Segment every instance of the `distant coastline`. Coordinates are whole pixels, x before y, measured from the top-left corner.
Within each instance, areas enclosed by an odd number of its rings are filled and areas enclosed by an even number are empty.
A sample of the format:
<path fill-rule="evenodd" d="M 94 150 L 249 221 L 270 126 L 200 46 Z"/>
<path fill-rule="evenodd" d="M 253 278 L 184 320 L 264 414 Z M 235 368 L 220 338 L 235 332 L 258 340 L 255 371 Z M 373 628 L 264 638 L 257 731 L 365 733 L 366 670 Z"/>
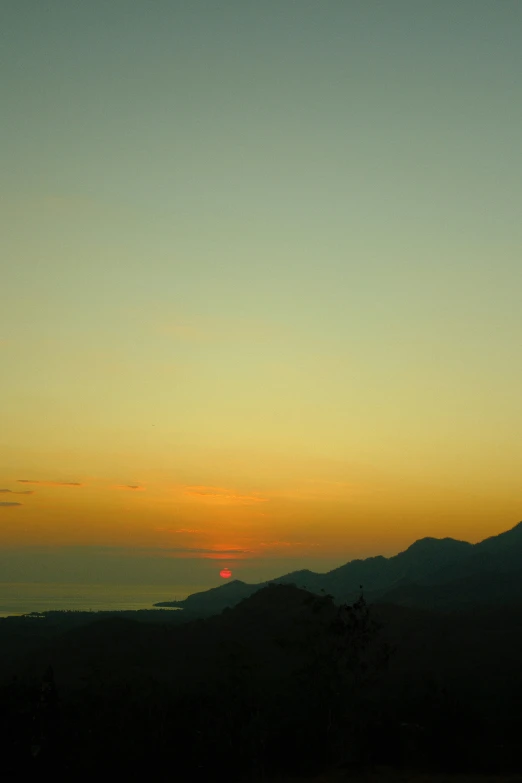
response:
<path fill-rule="evenodd" d="M 172 594 L 182 598 L 201 588 L 195 587 L 136 584 L 130 585 L 55 583 L 28 583 L 0 582 L 0 617 L 26 614 L 37 612 L 74 610 L 79 611 L 103 611 L 152 609 L 156 602 L 165 598 L 165 594 Z"/>

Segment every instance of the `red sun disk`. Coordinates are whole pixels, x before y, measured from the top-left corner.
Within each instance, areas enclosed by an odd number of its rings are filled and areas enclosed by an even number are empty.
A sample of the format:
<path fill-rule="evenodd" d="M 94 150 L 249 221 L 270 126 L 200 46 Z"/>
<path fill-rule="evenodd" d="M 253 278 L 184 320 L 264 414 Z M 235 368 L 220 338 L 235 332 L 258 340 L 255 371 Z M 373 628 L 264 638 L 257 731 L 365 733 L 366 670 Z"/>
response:
<path fill-rule="evenodd" d="M 223 579 L 227 579 L 231 577 L 232 576 L 232 572 L 227 568 L 225 568 L 220 571 L 220 575 Z"/>

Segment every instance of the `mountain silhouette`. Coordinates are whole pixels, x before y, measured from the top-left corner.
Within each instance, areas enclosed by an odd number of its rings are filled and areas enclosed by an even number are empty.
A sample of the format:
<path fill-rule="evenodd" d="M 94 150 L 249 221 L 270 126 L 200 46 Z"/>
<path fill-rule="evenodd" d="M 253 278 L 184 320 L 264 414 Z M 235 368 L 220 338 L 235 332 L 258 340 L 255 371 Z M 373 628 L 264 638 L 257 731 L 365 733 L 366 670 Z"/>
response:
<path fill-rule="evenodd" d="M 234 606 L 268 584 L 290 584 L 317 594 L 325 593 L 333 596 L 336 603 L 354 601 L 362 590 L 367 600 L 442 609 L 466 607 L 475 603 L 486 603 L 522 601 L 522 522 L 511 529 L 476 544 L 449 538 L 440 539 L 428 537 L 416 541 L 404 551 L 390 557 L 379 556 L 354 560 L 323 574 L 305 570 L 293 572 L 259 584 L 250 584 L 237 580 L 209 590 L 193 594 L 182 601 L 164 601 L 155 606 L 175 606 L 195 615 L 206 616 L 221 612 L 225 608 Z"/>
<path fill-rule="evenodd" d="M 169 601 L 153 604 L 157 607 L 178 607 L 183 609 L 188 612 L 207 614 L 220 613 L 223 609 L 235 606 L 241 601 L 259 590 L 259 589 L 267 583 L 251 585 L 239 580 L 233 580 L 224 584 L 200 593 L 189 595 L 186 599 L 179 601 Z"/>

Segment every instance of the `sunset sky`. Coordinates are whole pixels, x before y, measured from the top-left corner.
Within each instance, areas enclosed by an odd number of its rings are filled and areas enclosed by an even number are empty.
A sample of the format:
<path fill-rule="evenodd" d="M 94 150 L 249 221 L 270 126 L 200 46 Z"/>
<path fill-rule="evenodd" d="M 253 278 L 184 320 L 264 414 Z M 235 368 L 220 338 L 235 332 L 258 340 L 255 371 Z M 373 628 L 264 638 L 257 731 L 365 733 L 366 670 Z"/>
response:
<path fill-rule="evenodd" d="M 0 8 L 1 175 L 0 180 L 0 568 L 4 581 L 136 581 L 212 586 L 225 565 L 239 578 L 252 582 L 304 567 L 325 571 L 355 557 L 396 553 L 421 536 L 451 536 L 477 542 L 522 520 L 522 146 L 522 3 L 518 0 L 142 0 L 6 0 Z"/>

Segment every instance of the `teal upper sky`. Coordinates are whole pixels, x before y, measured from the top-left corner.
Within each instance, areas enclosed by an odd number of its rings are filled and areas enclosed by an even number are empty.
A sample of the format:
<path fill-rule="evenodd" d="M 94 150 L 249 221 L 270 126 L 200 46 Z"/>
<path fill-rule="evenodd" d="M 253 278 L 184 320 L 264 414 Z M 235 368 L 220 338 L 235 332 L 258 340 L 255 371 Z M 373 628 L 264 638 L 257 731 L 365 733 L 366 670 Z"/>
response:
<path fill-rule="evenodd" d="M 522 230 L 518 219 L 522 193 L 520 170 L 522 39 L 522 8 L 518 0 L 376 1 L 372 0 L 180 2 L 20 0 L 2 6 L 2 195 L 25 203 L 28 214 L 19 213 L 20 225 L 7 225 L 7 241 L 20 242 L 19 232 L 37 237 L 45 263 L 30 259 L 30 280 L 18 251 L 7 271 L 9 282 L 22 272 L 24 290 L 55 285 L 54 270 L 70 298 L 103 297 L 100 286 L 116 287 L 110 264 L 115 242 L 126 259 L 114 258 L 119 297 L 165 299 L 165 288 L 198 311 L 227 308 L 252 314 L 252 309 L 309 322 L 312 315 L 331 318 L 343 300 L 366 309 L 373 301 L 413 294 L 415 302 L 447 290 L 446 305 L 466 306 L 473 273 L 480 290 L 490 290 L 492 276 L 511 290 Z M 30 198 L 67 201 L 59 238 L 43 205 L 36 210 Z M 419 271 L 423 265 L 433 265 L 429 275 Z"/>

